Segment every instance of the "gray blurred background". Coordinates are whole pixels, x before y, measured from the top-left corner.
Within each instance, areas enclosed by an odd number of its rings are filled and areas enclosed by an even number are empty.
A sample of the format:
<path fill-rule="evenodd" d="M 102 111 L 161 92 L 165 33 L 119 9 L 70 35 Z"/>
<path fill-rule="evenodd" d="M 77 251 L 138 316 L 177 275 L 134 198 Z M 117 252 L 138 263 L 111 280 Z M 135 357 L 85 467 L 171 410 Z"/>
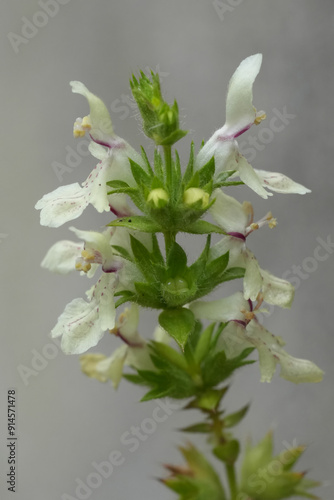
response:
<path fill-rule="evenodd" d="M 96 163 L 87 155 L 84 142 L 79 146 L 72 136 L 73 120 L 89 112 L 84 98 L 70 94 L 69 80 L 80 80 L 104 100 L 111 112 L 116 133 L 138 148 L 141 143 L 152 149 L 140 131 L 127 82 L 132 72 L 149 68 L 160 71 L 167 99 L 178 98 L 183 126 L 191 132 L 179 145 L 182 158 L 186 160 L 191 138 L 198 144 L 224 123 L 226 85 L 243 58 L 258 52 L 264 53 L 264 63 L 254 88 L 254 106 L 267 112 L 268 119 L 260 126 L 267 129 L 276 110 L 294 115 L 279 133 L 264 132 L 254 127 L 240 139 L 246 151 L 251 136 L 259 145 L 251 164 L 257 168 L 283 172 L 313 190 L 306 196 L 276 194 L 266 202 L 245 188 L 231 191 L 240 200 L 253 201 L 257 219 L 271 209 L 279 224 L 275 231 L 263 230 L 249 239 L 248 245 L 256 254 L 262 267 L 282 277 L 284 272 L 298 288 L 292 310 L 274 310 L 265 323 L 273 333 L 284 336 L 289 354 L 313 360 L 327 372 L 322 384 L 296 386 L 276 376 L 271 384 L 261 384 L 258 363 L 236 376 L 226 402 L 232 412 L 250 400 L 252 404 L 248 417 L 235 431 L 244 443 L 249 435 L 258 441 L 269 428 L 274 429 L 277 451 L 290 445 L 308 444 L 308 450 L 300 462 L 300 470 L 310 470 L 310 477 L 323 481 L 325 486 L 317 491 L 322 499 L 331 500 L 334 495 L 332 482 L 333 468 L 333 247 L 315 253 L 320 241 L 334 240 L 333 219 L 333 171 L 334 9 L 332 0 L 310 1 L 226 0 L 218 2 L 190 0 L 124 0 L 117 2 L 98 0 L 54 0 L 43 9 L 44 0 L 10 0 L 1 6 L 2 43 L 1 50 L 2 125 L 1 238 L 1 316 L 2 320 L 0 446 L 1 498 L 14 498 L 7 490 L 6 407 L 7 389 L 14 387 L 17 392 L 18 477 L 16 498 L 20 500 L 52 500 L 88 498 L 95 500 L 164 499 L 175 498 L 154 479 L 162 475 L 162 462 L 182 462 L 176 446 L 184 443 L 184 437 L 175 430 L 198 417 L 196 413 L 174 411 L 150 433 L 146 433 L 135 452 L 119 438 L 152 417 L 158 403 L 138 403 L 144 392 L 122 380 L 118 392 L 81 374 L 77 356 L 65 356 L 47 335 L 68 302 L 84 294 L 88 283 L 78 275 L 59 277 L 41 269 L 39 264 L 49 247 L 60 239 L 72 239 L 66 225 L 57 230 L 41 227 L 35 203 L 41 196 L 63 184 L 83 181 Z M 117 449 L 124 459 L 108 478 L 98 479 L 94 465 L 106 460 Z M 73 224 L 80 229 L 99 229 L 111 216 L 98 216 L 92 208 Z M 150 337 L 157 320 L 156 312 L 145 311 L 141 320 L 141 334 Z M 110 353 L 118 343 L 107 336 L 95 350 Z M 189 245 L 190 258 L 195 258 L 204 242 L 194 236 Z M 75 492 L 79 480 L 92 487 Z M 204 450 L 209 450 L 203 438 L 194 440 Z M 59 177 L 59 163 L 68 169 Z M 77 156 L 65 158 L 69 150 Z"/>

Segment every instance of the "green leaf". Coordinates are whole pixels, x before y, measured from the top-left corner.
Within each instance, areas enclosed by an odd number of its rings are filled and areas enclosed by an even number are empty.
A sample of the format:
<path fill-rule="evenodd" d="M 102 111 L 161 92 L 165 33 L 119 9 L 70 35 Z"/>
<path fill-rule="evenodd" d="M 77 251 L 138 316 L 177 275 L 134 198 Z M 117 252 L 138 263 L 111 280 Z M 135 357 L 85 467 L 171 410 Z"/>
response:
<path fill-rule="evenodd" d="M 164 146 L 167 145 L 172 145 L 187 135 L 188 131 L 178 129 L 173 132 L 167 137 L 162 140 L 159 141 L 159 144 Z"/>
<path fill-rule="evenodd" d="M 163 161 L 160 152 L 156 149 L 155 148 L 154 155 L 154 170 L 157 177 L 163 182 L 164 180 Z"/>
<path fill-rule="evenodd" d="M 178 243 L 174 242 L 169 252 L 167 260 L 167 264 L 168 268 L 167 273 L 169 277 L 174 278 L 178 276 L 182 276 L 186 269 L 187 265 L 187 256 L 182 247 Z"/>
<path fill-rule="evenodd" d="M 243 361 L 253 350 L 253 348 L 249 348 L 244 350 L 243 350 L 241 354 L 233 358 L 227 359 L 225 352 L 221 351 L 212 356 L 206 358 L 202 370 L 203 381 L 206 386 L 213 387 L 229 377 L 237 369 L 247 364 L 253 363 L 255 361 Z"/>
<path fill-rule="evenodd" d="M 211 233 L 226 234 L 220 227 L 203 220 L 197 220 L 197 221 L 185 227 L 180 228 L 180 231 L 193 234 L 207 234 Z"/>
<path fill-rule="evenodd" d="M 195 318 L 192 312 L 189 309 L 182 308 L 178 309 L 167 309 L 162 312 L 159 316 L 159 322 L 162 327 L 173 337 L 183 350 L 186 343 L 188 336 L 192 332 L 195 325 Z"/>
<path fill-rule="evenodd" d="M 238 441 L 236 440 L 232 440 L 222 444 L 221 444 L 214 448 L 213 451 L 216 457 L 225 463 L 229 465 L 231 465 L 236 461 L 240 451 L 240 446 Z"/>
<path fill-rule="evenodd" d="M 224 419 L 224 426 L 228 428 L 232 427 L 236 425 L 243 419 L 247 412 L 249 408 L 249 407 L 248 403 L 247 405 L 243 407 L 243 408 L 236 412 L 226 416 Z"/>
<path fill-rule="evenodd" d="M 212 424 L 205 422 L 201 422 L 203 423 L 194 424 L 190 426 L 180 429 L 182 432 L 197 433 L 211 433 L 212 431 Z"/>
<path fill-rule="evenodd" d="M 135 302 L 135 299 L 136 297 L 134 293 L 130 291 L 126 290 L 122 290 L 120 291 L 115 293 L 114 295 L 115 297 L 119 296 L 121 297 L 120 299 L 116 301 L 115 306 L 116 308 L 125 303 L 130 301 L 131 302 Z"/>
<path fill-rule="evenodd" d="M 132 174 L 138 186 L 142 186 L 142 185 L 146 186 L 150 186 L 151 182 L 151 176 L 146 173 L 142 168 L 142 167 L 135 162 L 131 159 L 129 159 L 131 168 Z"/>
<path fill-rule="evenodd" d="M 222 280 L 220 281 L 221 283 L 224 282 L 243 278 L 245 274 L 245 268 L 234 267 L 229 269 L 221 276 Z"/>
<path fill-rule="evenodd" d="M 165 263 L 163 256 L 161 252 L 157 237 L 156 238 L 156 234 L 153 233 L 152 236 L 152 252 L 151 254 L 152 258 L 155 262 L 163 267 L 164 267 Z"/>
<path fill-rule="evenodd" d="M 166 344 L 159 342 L 152 341 L 150 345 L 154 353 L 159 359 L 163 358 L 163 359 L 168 361 L 182 370 L 187 372 L 188 366 L 184 357 L 181 353 L 177 351 L 173 348 Z"/>
<path fill-rule="evenodd" d="M 193 175 L 194 155 L 194 144 L 192 140 L 190 151 L 189 161 L 184 174 L 183 179 L 183 183 L 184 185 L 188 185 L 189 182 Z"/>
<path fill-rule="evenodd" d="M 207 355 L 210 349 L 211 343 L 212 334 L 215 327 L 215 323 L 213 323 L 207 327 L 201 335 L 197 344 L 194 356 L 195 360 L 199 365 L 202 361 Z"/>
<path fill-rule="evenodd" d="M 133 258 L 132 257 L 127 250 L 122 247 L 118 245 L 111 245 L 114 250 L 121 256 L 125 259 L 131 262 L 133 262 Z"/>
<path fill-rule="evenodd" d="M 141 155 L 144 161 L 148 171 L 151 177 L 155 176 L 151 166 L 146 153 L 143 147 L 141 145 Z"/>
<path fill-rule="evenodd" d="M 144 232 L 152 233 L 163 232 L 163 229 L 155 222 L 148 217 L 144 216 L 129 216 L 131 217 L 120 218 L 113 221 L 106 225 L 113 227 L 126 227 L 130 229 L 138 230 Z"/>
<path fill-rule="evenodd" d="M 220 389 L 208 389 L 200 394 L 185 407 L 185 409 L 192 409 L 196 408 L 201 410 L 205 412 L 212 413 L 212 411 L 217 411 L 221 401 L 225 395 L 229 387 L 226 386 Z"/>
<path fill-rule="evenodd" d="M 131 187 L 125 182 L 120 180 L 111 180 L 113 181 L 108 181 L 106 184 L 111 187 L 114 188 L 127 188 Z"/>
<path fill-rule="evenodd" d="M 199 179 L 199 187 L 201 187 L 202 188 L 212 180 L 215 172 L 215 161 L 213 156 L 199 171 L 198 169 Z"/>
<path fill-rule="evenodd" d="M 206 269 L 206 275 L 210 276 L 211 275 L 221 275 L 225 270 L 228 264 L 229 260 L 229 251 L 215 259 L 207 264 Z"/>

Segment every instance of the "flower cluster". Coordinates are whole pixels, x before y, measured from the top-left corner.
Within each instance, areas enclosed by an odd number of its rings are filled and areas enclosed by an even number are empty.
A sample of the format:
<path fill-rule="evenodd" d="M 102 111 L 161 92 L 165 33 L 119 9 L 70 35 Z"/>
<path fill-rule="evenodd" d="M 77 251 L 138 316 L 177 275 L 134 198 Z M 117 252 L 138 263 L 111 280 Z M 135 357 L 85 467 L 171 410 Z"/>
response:
<path fill-rule="evenodd" d="M 115 134 L 107 107 L 79 81 L 71 82 L 72 91 L 86 97 L 90 110 L 87 116 L 76 119 L 73 132 L 76 138 L 89 134 L 90 140 L 89 151 L 99 161 L 82 185 L 76 183 L 59 187 L 38 201 L 36 208 L 41 210 L 41 225 L 56 227 L 78 218 L 90 203 L 98 212 L 111 212 L 115 217 L 102 232 L 81 230 L 69 227 L 79 241 L 60 241 L 49 250 L 42 263 L 43 267 L 62 274 L 76 270 L 90 279 L 98 274 L 97 282 L 86 292 L 86 299 L 76 298 L 68 304 L 51 333 L 51 337 L 61 337 L 62 350 L 68 354 L 82 354 L 98 344 L 106 331 L 115 334 L 124 344 L 109 357 L 99 354 L 87 354 L 81 357 L 82 370 L 88 375 L 101 381 L 111 380 L 117 388 L 125 364 L 140 370 L 154 370 L 149 343 L 137 333 L 139 306 L 160 310 L 159 320 L 160 330 L 168 333 L 184 350 L 200 319 L 225 324 L 215 348 L 217 352 L 223 350 L 228 358 L 233 358 L 249 347 L 256 348 L 259 354 L 262 381 L 271 381 L 277 363 L 281 364 L 281 376 L 294 382 L 319 382 L 323 372 L 310 361 L 293 358 L 282 349 L 283 341 L 266 330 L 255 317 L 263 301 L 286 309 L 292 305 L 294 290 L 291 284 L 260 268 L 255 256 L 246 245 L 247 236 L 262 227 L 274 228 L 277 222 L 270 212 L 255 222 L 252 204 L 247 202 L 241 203 L 225 192 L 229 185 L 245 184 L 265 200 L 273 192 L 306 194 L 310 190 L 282 174 L 254 169 L 240 152 L 237 138 L 265 119 L 265 112 L 254 109 L 252 91 L 263 58 L 259 53 L 244 60 L 230 79 L 226 101 L 226 122 L 196 153 L 192 144 L 188 167 L 183 171 L 176 151 L 172 155 L 172 145 L 187 134 L 179 126 L 178 108 L 176 102 L 170 107 L 162 98 L 158 75 L 133 77 L 131 87 L 143 119 L 143 130 L 156 144 L 153 167 L 144 150 L 139 154 L 124 140 Z M 176 241 L 178 232 L 207 235 L 205 247 L 198 259 L 189 265 L 184 251 Z M 242 292 L 214 301 L 199 300 L 225 281 L 243 278 Z M 163 233 L 166 253 L 165 258 L 157 238 L 156 233 Z M 127 302 L 132 305 L 116 319 L 117 308 Z M 222 240 L 211 246 L 210 233 L 222 234 Z M 211 215 L 213 223 L 203 220 L 204 215 Z"/>

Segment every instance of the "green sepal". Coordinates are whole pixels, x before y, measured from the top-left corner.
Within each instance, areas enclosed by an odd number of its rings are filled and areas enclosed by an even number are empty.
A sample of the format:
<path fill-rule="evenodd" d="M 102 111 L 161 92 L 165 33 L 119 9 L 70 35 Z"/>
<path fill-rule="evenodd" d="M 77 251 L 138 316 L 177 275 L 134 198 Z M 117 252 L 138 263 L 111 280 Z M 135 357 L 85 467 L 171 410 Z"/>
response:
<path fill-rule="evenodd" d="M 233 439 L 217 446 L 213 450 L 214 455 L 220 460 L 229 465 L 234 464 L 238 457 L 240 450 L 240 446 L 237 440 Z"/>
<path fill-rule="evenodd" d="M 169 136 L 163 139 L 156 143 L 163 146 L 172 145 L 184 137 L 188 134 L 188 131 L 179 129 L 170 134 Z"/>
<path fill-rule="evenodd" d="M 114 296 L 115 297 L 122 297 L 116 301 L 115 306 L 116 308 L 125 303 L 131 301 L 129 302 L 134 302 L 136 297 L 134 293 L 131 291 L 126 290 L 122 290 L 120 291 L 115 293 Z"/>
<path fill-rule="evenodd" d="M 130 163 L 131 169 L 132 174 L 138 186 L 150 186 L 152 177 L 145 172 L 141 166 L 131 159 L 129 159 Z"/>
<path fill-rule="evenodd" d="M 186 462 L 186 466 L 181 467 L 166 465 L 167 470 L 172 472 L 171 476 L 163 481 L 166 486 L 175 492 L 179 494 L 179 500 L 226 500 L 226 496 L 222 485 L 218 475 L 206 458 L 191 444 L 186 447 L 180 447 L 180 450 Z"/>
<path fill-rule="evenodd" d="M 233 372 L 237 369 L 245 365 L 254 363 L 254 361 L 244 361 L 247 356 L 255 349 L 252 348 L 248 348 L 243 350 L 241 354 L 233 358 L 228 359 L 224 351 L 221 351 L 211 356 L 207 357 L 204 361 L 202 369 L 202 373 L 203 381 L 205 385 L 211 387 L 217 385 L 221 382 L 230 377 Z"/>
<path fill-rule="evenodd" d="M 189 183 L 191 178 L 193 177 L 194 159 L 194 145 L 193 140 L 191 143 L 189 160 L 185 171 L 183 177 L 182 181 L 185 186 Z"/>
<path fill-rule="evenodd" d="M 176 309 L 167 309 L 162 312 L 159 316 L 159 322 L 162 328 L 166 330 L 170 336 L 174 338 L 183 351 L 188 337 L 194 328 L 195 324 L 195 318 L 192 312 L 188 309 L 182 308 Z"/>
<path fill-rule="evenodd" d="M 185 409 L 199 409 L 204 412 L 208 412 L 210 414 L 217 411 L 221 401 L 225 395 L 229 387 L 230 386 L 226 386 L 220 389 L 208 389 L 201 393 L 194 399 L 188 403 Z"/>
<path fill-rule="evenodd" d="M 165 308 L 165 304 L 160 296 L 160 292 L 158 288 L 152 285 L 152 283 L 136 282 L 134 284 L 136 292 L 134 301 L 140 305 L 144 307 L 159 309 Z"/>
<path fill-rule="evenodd" d="M 215 160 L 213 156 L 202 168 L 197 171 L 197 172 L 199 176 L 199 187 L 202 188 L 211 182 L 214 176 L 215 170 Z"/>
<path fill-rule="evenodd" d="M 138 240 L 134 236 L 130 235 L 130 239 L 131 247 L 135 261 L 135 263 L 149 283 L 158 283 L 165 279 L 164 273 L 164 269 L 159 265 L 155 265 L 153 256 L 143 244 Z"/>
<path fill-rule="evenodd" d="M 154 173 L 144 148 L 141 145 L 141 155 L 147 168 L 149 174 L 152 178 L 154 175 Z"/>
<path fill-rule="evenodd" d="M 155 149 L 154 154 L 154 169 L 156 176 L 162 181 L 160 182 L 164 182 L 164 181 L 163 161 L 161 155 L 158 149 Z"/>
<path fill-rule="evenodd" d="M 126 227 L 130 229 L 138 230 L 144 232 L 152 233 L 163 232 L 163 228 L 153 220 L 146 216 L 130 216 L 128 217 L 120 218 L 111 222 L 106 226 L 117 227 Z"/>
<path fill-rule="evenodd" d="M 247 412 L 249 408 L 249 404 L 248 404 L 238 411 L 224 417 L 224 426 L 228 428 L 232 427 L 236 425 L 243 419 Z"/>
<path fill-rule="evenodd" d="M 202 361 L 207 355 L 211 347 L 211 341 L 213 332 L 215 327 L 215 323 L 213 323 L 210 325 L 204 330 L 199 339 L 194 353 L 194 358 L 196 363 L 200 364 Z"/>

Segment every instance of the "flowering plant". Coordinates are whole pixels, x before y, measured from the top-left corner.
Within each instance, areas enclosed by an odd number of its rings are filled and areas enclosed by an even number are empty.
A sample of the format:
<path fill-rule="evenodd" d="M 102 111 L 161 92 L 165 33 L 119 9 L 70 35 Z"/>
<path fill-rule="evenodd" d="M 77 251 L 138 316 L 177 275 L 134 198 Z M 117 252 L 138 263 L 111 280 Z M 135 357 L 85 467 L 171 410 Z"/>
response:
<path fill-rule="evenodd" d="M 98 274 L 98 279 L 86 293 L 86 299 L 77 298 L 68 303 L 51 333 L 51 337 L 61 337 L 61 348 L 67 354 L 80 354 L 81 369 L 85 374 L 102 382 L 111 381 L 116 389 L 122 378 L 148 388 L 142 400 L 164 398 L 187 399 L 186 408 L 198 409 L 205 420 L 186 428 L 185 432 L 207 434 L 214 455 L 225 465 L 229 494 L 223 478 L 198 449 L 191 445 L 180 448 L 187 466 L 165 465 L 170 474 L 163 482 L 183 499 L 277 500 L 297 495 L 316 499 L 308 490 L 318 484 L 291 470 L 305 448 L 297 447 L 274 457 L 271 433 L 256 445 L 247 445 L 238 477 L 235 468 L 241 445 L 229 430 L 243 419 L 249 406 L 227 415 L 220 408 L 228 387 L 223 383 L 237 370 L 253 362 L 249 357 L 254 348 L 258 351 L 261 381 L 270 382 L 279 363 L 282 378 L 295 383 L 321 381 L 323 373 L 313 362 L 293 357 L 283 349 L 284 341 L 264 328 L 256 315 L 265 303 L 289 309 L 293 301 L 294 289 L 290 283 L 260 268 L 258 261 L 246 244 L 248 235 L 263 227 L 275 228 L 276 220 L 269 212 L 255 222 L 252 204 L 245 202 L 241 203 L 226 193 L 229 186 L 246 185 L 264 199 L 275 193 L 309 193 L 308 189 L 282 174 L 254 169 L 240 151 L 237 139 L 253 125 L 259 125 L 266 115 L 253 106 L 252 87 L 261 67 L 262 55 L 256 54 L 242 61 L 230 80 L 226 101 L 226 122 L 198 151 L 191 144 L 189 162 L 184 170 L 173 145 L 188 133 L 180 128 L 177 102 L 170 106 L 163 98 L 158 74 L 133 76 L 130 85 L 142 117 L 143 131 L 155 143 L 154 158 L 150 161 L 144 149 L 139 154 L 124 140 L 115 134 L 107 107 L 80 82 L 71 82 L 72 91 L 86 97 L 90 110 L 89 115 L 74 121 L 74 137 L 90 136 L 89 152 L 100 161 L 82 184 L 75 183 L 60 187 L 43 197 L 35 206 L 41 210 L 41 225 L 56 227 L 78 218 L 90 203 L 99 213 L 110 212 L 115 216 L 102 232 L 70 229 L 79 241 L 61 241 L 52 246 L 42 262 L 42 267 L 64 274 L 76 270 L 89 279 Z M 137 332 L 141 307 L 159 310 L 158 325 L 150 341 Z M 176 237 L 180 232 L 203 236 L 202 253 L 191 263 Z M 98 344 L 105 332 L 115 335 L 122 344 L 110 356 L 86 351 Z M 223 283 L 239 279 L 241 291 L 229 296 L 224 292 L 219 300 L 206 300 L 206 296 Z M 263 471 L 268 471 L 273 463 L 276 468 L 270 482 L 263 481 Z M 211 244 L 211 234 L 221 235 L 218 243 Z M 118 310 L 125 302 L 131 304 L 119 315 Z M 124 371 L 126 365 L 133 371 Z"/>

